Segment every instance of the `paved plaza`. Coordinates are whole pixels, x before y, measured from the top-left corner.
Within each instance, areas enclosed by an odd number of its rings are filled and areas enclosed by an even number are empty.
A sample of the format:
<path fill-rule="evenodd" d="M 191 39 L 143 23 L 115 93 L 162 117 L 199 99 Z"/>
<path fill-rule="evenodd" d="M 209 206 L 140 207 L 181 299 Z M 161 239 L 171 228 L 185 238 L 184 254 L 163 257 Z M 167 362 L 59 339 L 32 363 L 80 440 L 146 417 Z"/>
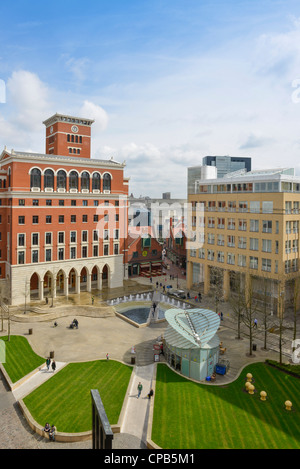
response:
<path fill-rule="evenodd" d="M 46 358 L 52 350 L 59 369 L 70 362 L 80 362 L 101 359 L 105 359 L 107 352 L 109 357 L 127 364 L 131 364 L 131 347 L 136 346 L 136 361 L 132 383 L 125 400 L 125 416 L 120 434 L 114 434 L 113 448 L 145 448 L 149 403 L 146 395 L 152 385 L 152 381 L 154 370 L 153 345 L 164 332 L 167 322 L 151 324 L 147 327 L 138 328 L 115 316 L 113 308 L 107 306 L 95 291 L 93 303 L 91 305 L 91 294 L 84 293 L 70 298 L 66 302 L 64 298 L 56 298 L 53 306 L 34 303 L 25 313 L 21 310 L 13 312 L 19 319 L 11 321 L 11 335 L 21 335 L 27 338 L 34 352 Z M 29 427 L 18 407 L 17 400 L 24 396 L 46 379 L 51 379 L 51 374 L 44 368 L 25 384 L 13 392 L 9 391 L 3 378 L 0 382 L 0 414 L 1 428 L 0 449 L 37 448 L 91 449 L 91 441 L 68 443 L 51 442 L 35 434 Z M 257 347 L 253 355 L 249 357 L 249 342 L 245 333 L 242 340 L 236 340 L 236 326 L 228 308 L 224 304 L 224 318 L 218 331 L 218 335 L 226 350 L 224 356 L 231 364 L 225 376 L 218 375 L 215 383 L 203 383 L 207 385 L 220 385 L 233 381 L 244 366 L 256 361 L 263 361 L 267 358 L 278 360 L 278 353 L 275 349 L 263 350 L 262 338 L 259 329 L 254 337 Z M 138 291 L 150 291 L 153 287 L 148 279 L 139 279 L 139 283 L 133 282 L 116 292 L 110 292 L 106 299 Z M 143 383 L 143 393 L 140 399 L 136 399 L 138 381 Z M 67 328 L 75 316 L 79 322 L 79 329 L 72 329 Z M 209 298 L 204 298 L 199 307 L 212 307 Z M 185 288 L 184 278 L 176 280 L 181 288 Z M 38 308 L 39 313 L 30 312 L 31 308 Z M 166 283 L 166 277 L 161 277 L 158 281 Z M 59 324 L 54 328 L 54 319 Z M 0 335 L 5 335 L 8 331 L 3 331 Z M 32 334 L 28 333 L 32 328 Z"/>

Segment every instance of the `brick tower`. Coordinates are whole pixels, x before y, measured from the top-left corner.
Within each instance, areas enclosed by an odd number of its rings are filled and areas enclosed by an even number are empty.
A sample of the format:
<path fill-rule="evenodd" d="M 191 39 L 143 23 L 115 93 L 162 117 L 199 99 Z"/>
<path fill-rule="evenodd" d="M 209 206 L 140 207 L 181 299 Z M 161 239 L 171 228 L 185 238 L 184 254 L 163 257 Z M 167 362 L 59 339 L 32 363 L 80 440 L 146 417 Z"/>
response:
<path fill-rule="evenodd" d="M 91 158 L 91 126 L 94 121 L 89 119 L 80 118 L 66 115 L 56 114 L 43 122 L 46 127 L 46 154 L 52 154 L 62 156 L 77 156 L 81 158 Z"/>

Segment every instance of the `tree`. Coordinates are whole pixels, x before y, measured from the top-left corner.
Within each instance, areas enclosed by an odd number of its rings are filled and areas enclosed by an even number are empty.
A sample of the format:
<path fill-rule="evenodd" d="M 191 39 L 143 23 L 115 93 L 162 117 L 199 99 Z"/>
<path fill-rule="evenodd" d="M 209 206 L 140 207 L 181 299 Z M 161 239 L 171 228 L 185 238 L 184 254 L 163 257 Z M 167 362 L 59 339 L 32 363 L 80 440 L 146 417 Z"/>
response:
<path fill-rule="evenodd" d="M 244 312 L 245 302 L 244 278 L 242 273 L 238 272 L 232 272 L 230 280 L 231 286 L 230 290 L 231 292 L 229 300 L 230 305 L 237 320 L 237 339 L 241 339 L 241 324 Z"/>
<path fill-rule="evenodd" d="M 253 330 L 255 326 L 254 321 L 257 310 L 254 300 L 253 287 L 253 280 L 252 276 L 248 274 L 245 280 L 245 288 L 244 309 L 244 313 L 242 319 L 244 324 L 249 331 L 249 355 L 252 356 L 253 342 Z"/>
<path fill-rule="evenodd" d="M 212 268 L 211 271 L 210 281 L 211 285 L 210 289 L 215 303 L 215 311 L 218 315 L 219 309 L 219 304 L 221 300 L 222 302 L 223 296 L 223 271 L 217 268 Z"/>

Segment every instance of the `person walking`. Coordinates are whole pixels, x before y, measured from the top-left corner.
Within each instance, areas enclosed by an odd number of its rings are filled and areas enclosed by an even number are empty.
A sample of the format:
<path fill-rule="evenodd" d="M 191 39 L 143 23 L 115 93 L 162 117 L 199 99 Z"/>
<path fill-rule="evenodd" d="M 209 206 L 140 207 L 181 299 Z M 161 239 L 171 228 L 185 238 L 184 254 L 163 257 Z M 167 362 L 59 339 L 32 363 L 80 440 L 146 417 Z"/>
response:
<path fill-rule="evenodd" d="M 109 360 L 109 354 L 107 353 L 106 355 L 106 359 Z"/>
<path fill-rule="evenodd" d="M 258 322 L 256 318 L 254 320 L 254 328 L 257 329 L 257 322 Z"/>
<path fill-rule="evenodd" d="M 223 320 L 223 312 L 221 310 L 220 318 L 221 316 L 221 320 Z"/>
<path fill-rule="evenodd" d="M 53 372 L 55 372 L 56 368 L 56 364 L 54 359 L 52 362 L 51 368 L 52 367 Z"/>
<path fill-rule="evenodd" d="M 139 398 L 141 394 L 143 387 L 140 381 L 137 388 L 138 389 L 138 393 L 137 398 Z"/>
<path fill-rule="evenodd" d="M 49 371 L 50 366 L 51 362 L 50 358 L 48 357 L 46 361 L 47 370 Z"/>
<path fill-rule="evenodd" d="M 151 388 L 147 396 L 149 400 L 150 400 L 154 393 L 152 388 Z"/>

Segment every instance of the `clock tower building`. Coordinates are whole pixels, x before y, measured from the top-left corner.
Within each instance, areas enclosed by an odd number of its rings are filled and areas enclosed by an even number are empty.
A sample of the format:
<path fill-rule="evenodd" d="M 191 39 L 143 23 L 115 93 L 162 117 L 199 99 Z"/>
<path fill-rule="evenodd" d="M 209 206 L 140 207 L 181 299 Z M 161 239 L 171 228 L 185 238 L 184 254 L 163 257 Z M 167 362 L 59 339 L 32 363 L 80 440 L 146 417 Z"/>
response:
<path fill-rule="evenodd" d="M 46 127 L 46 154 L 52 154 L 62 156 L 77 156 L 81 158 L 91 158 L 91 127 L 94 121 L 93 120 L 59 114 L 56 114 L 43 122 Z"/>

